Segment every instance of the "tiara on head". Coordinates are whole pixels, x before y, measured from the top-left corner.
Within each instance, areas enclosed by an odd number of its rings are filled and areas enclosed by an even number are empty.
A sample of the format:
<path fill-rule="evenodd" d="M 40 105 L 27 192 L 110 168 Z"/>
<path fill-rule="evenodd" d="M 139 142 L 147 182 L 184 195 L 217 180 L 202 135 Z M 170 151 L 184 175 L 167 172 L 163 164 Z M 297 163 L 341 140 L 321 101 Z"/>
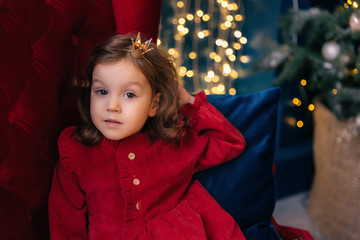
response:
<path fill-rule="evenodd" d="M 153 49 L 154 48 L 148 48 L 150 44 L 152 39 L 151 38 L 145 42 L 141 44 L 140 31 L 137 36 L 135 42 L 133 38 L 131 38 L 132 42 L 132 47 L 130 51 L 132 55 L 136 58 L 144 58 L 145 53 L 146 53 Z"/>

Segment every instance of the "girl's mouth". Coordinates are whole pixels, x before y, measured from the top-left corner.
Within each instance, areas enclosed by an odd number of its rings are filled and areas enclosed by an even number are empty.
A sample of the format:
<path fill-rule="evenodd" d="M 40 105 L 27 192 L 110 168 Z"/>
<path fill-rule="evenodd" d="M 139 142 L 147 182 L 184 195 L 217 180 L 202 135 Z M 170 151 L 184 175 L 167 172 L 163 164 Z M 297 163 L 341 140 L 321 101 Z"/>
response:
<path fill-rule="evenodd" d="M 104 121 L 107 123 L 117 124 L 121 124 L 121 122 L 111 119 L 108 119 Z"/>

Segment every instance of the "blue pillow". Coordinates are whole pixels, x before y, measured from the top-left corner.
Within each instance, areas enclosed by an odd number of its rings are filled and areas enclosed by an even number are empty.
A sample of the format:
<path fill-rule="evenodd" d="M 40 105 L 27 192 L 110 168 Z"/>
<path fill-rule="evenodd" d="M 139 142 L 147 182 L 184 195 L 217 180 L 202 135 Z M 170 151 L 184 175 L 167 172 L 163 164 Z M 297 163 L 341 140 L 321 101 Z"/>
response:
<path fill-rule="evenodd" d="M 271 223 L 271 219 L 275 204 L 275 185 L 272 170 L 274 155 L 278 104 L 280 92 L 278 87 L 248 94 L 232 96 L 233 95 L 208 95 L 208 102 L 215 106 L 234 126 L 242 132 L 246 142 L 246 147 L 243 153 L 234 159 L 224 164 L 199 173 L 196 176 L 209 192 L 230 215 L 236 220 L 247 239 L 280 239 Z"/>

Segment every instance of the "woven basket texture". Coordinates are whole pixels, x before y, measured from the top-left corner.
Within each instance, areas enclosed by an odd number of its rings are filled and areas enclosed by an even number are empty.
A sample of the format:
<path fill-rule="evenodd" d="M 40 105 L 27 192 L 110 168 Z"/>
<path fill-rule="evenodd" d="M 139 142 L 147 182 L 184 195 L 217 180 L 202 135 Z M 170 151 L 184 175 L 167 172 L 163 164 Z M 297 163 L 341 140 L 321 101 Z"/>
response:
<path fill-rule="evenodd" d="M 348 119 L 344 121 L 338 120 L 320 101 L 316 101 L 314 115 L 314 142 L 313 146 L 315 166 L 315 175 L 309 198 L 308 211 L 310 216 L 315 223 L 324 233 L 331 240 L 360 240 L 360 137 L 356 129 L 355 118 Z"/>

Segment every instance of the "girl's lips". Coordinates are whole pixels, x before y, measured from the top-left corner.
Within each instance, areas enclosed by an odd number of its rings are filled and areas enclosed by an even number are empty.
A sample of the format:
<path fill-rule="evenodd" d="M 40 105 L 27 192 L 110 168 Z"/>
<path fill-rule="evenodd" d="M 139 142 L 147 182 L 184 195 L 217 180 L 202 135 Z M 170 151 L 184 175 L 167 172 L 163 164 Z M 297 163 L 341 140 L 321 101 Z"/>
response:
<path fill-rule="evenodd" d="M 121 124 L 121 122 L 111 119 L 107 119 L 106 121 L 105 119 L 105 123 L 110 126 L 117 126 Z"/>

